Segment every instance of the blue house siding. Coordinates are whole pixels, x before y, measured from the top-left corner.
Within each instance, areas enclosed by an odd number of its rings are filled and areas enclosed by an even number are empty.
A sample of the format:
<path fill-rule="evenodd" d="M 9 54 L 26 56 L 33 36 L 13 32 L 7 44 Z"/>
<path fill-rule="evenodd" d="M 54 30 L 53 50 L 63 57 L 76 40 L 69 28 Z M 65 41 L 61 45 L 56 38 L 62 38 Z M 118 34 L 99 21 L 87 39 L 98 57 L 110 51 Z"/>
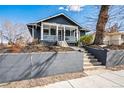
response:
<path fill-rule="evenodd" d="M 76 24 L 75 23 L 64 16 L 62 15 L 56 17 L 43 21 L 44 22 L 55 23 L 68 25 L 79 26 Z"/>
<path fill-rule="evenodd" d="M 40 41 L 41 36 L 41 32 L 40 27 L 35 27 L 34 32 L 34 39 L 39 39 Z M 28 26 L 28 29 L 32 37 L 33 37 L 32 33 L 33 35 L 32 30 L 31 28 L 34 26 Z"/>
<path fill-rule="evenodd" d="M 39 41 L 41 37 L 41 33 L 40 28 L 36 28 L 36 30 L 34 32 L 34 37 L 35 39 L 39 39 Z"/>

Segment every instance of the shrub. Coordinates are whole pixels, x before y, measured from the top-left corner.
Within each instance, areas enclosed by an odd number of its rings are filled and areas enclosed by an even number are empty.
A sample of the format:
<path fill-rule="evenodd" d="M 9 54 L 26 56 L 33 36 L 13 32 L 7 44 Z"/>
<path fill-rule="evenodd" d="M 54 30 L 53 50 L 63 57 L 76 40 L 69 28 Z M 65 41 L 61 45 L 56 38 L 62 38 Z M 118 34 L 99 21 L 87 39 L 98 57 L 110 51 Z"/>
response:
<path fill-rule="evenodd" d="M 93 40 L 93 36 L 91 35 L 84 35 L 86 36 L 81 36 L 80 38 L 80 42 L 85 45 L 87 45 L 91 44 Z"/>

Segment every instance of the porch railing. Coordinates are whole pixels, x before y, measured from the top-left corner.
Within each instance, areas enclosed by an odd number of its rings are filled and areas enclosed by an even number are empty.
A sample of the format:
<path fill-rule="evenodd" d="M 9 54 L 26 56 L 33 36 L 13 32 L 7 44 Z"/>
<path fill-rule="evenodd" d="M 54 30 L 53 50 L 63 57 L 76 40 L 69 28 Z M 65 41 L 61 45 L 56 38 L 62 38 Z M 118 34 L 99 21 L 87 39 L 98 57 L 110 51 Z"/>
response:
<path fill-rule="evenodd" d="M 43 38 L 43 40 L 50 41 L 57 41 L 57 39 L 56 35 L 44 35 Z"/>
<path fill-rule="evenodd" d="M 67 42 L 74 43 L 76 42 L 76 37 L 72 36 L 65 36 L 65 39 Z"/>
<path fill-rule="evenodd" d="M 43 38 L 43 40 L 50 41 L 57 41 L 57 39 L 56 35 L 44 35 Z M 65 41 L 69 42 L 70 43 L 75 43 L 76 41 L 76 37 L 72 36 L 65 36 Z"/>

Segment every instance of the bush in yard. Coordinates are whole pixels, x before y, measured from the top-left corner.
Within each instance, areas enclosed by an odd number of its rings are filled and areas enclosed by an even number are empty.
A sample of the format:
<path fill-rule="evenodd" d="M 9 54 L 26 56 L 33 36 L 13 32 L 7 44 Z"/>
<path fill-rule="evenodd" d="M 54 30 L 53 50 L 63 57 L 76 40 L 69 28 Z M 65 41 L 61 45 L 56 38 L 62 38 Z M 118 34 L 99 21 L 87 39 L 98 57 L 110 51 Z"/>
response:
<path fill-rule="evenodd" d="M 91 35 L 85 35 L 80 37 L 80 42 L 84 45 L 88 45 L 92 43 L 93 41 L 93 36 Z"/>

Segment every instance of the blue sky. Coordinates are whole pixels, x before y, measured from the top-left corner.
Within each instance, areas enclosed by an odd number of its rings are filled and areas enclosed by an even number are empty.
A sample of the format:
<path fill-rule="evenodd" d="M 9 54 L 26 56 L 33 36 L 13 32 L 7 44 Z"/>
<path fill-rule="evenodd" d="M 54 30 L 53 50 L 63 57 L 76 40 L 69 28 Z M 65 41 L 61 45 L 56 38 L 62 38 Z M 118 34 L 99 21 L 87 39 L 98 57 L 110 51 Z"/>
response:
<path fill-rule="evenodd" d="M 0 5 L 0 19 L 1 21 L 8 20 L 9 20 L 15 23 L 22 23 L 26 24 L 28 23 L 35 22 L 37 20 L 48 17 L 49 16 L 60 13 L 64 13 L 69 16 L 82 25 L 85 26 L 87 21 L 86 16 L 88 16 L 96 14 L 97 13 L 95 12 L 99 10 L 97 9 L 93 6 L 72 6 L 56 5 L 14 5 L 16 6 L 12 5 Z"/>

